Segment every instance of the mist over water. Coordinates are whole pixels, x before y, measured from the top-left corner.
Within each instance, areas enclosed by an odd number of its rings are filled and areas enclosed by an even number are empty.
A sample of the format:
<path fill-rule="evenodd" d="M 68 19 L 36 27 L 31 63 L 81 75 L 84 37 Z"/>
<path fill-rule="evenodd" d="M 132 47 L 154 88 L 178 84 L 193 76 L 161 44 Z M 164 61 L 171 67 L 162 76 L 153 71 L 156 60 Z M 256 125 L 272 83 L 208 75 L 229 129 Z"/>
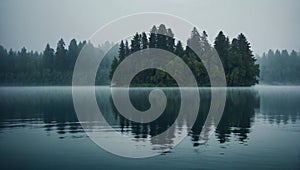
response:
<path fill-rule="evenodd" d="M 187 166 L 194 168 L 217 169 L 221 168 L 226 169 L 238 168 L 249 169 L 296 169 L 299 165 L 299 157 L 300 145 L 298 145 L 300 128 L 300 87 L 292 86 L 257 86 L 241 88 L 227 88 L 227 96 L 225 108 L 222 118 L 215 132 L 204 145 L 197 142 L 210 105 L 211 88 L 200 88 L 201 104 L 195 125 L 190 125 L 187 116 L 176 119 L 180 105 L 180 94 L 178 88 L 162 88 L 168 99 L 167 107 L 161 116 L 153 122 L 144 124 L 132 122 L 121 116 L 112 104 L 110 87 L 96 87 L 97 102 L 105 118 L 116 131 L 129 137 L 134 141 L 139 142 L 150 140 L 153 150 L 163 147 L 172 146 L 174 136 L 183 133 L 188 133 L 187 137 L 175 148 L 166 153 L 162 153 L 158 156 L 146 159 L 140 160 L 122 158 L 108 153 L 96 145 L 88 138 L 77 119 L 72 102 L 72 87 L 0 87 L 0 142 L 1 164 L 4 169 L 31 169 L 35 168 L 48 169 L 62 168 L 83 169 L 108 168 L 115 169 L 130 167 L 137 168 L 141 166 L 151 169 L 181 169 Z M 130 98 L 133 105 L 139 110 L 146 110 L 150 107 L 148 96 L 152 88 L 130 88 Z M 172 132 L 165 136 L 163 141 L 151 141 L 151 137 L 161 133 L 175 121 L 176 125 Z M 92 130 L 96 130 L 107 134 L 111 133 L 104 127 L 91 127 Z M 191 127 L 190 131 L 186 132 L 187 127 Z M 11 162 L 16 160 L 18 164 Z M 154 166 L 145 166 L 150 164 Z"/>

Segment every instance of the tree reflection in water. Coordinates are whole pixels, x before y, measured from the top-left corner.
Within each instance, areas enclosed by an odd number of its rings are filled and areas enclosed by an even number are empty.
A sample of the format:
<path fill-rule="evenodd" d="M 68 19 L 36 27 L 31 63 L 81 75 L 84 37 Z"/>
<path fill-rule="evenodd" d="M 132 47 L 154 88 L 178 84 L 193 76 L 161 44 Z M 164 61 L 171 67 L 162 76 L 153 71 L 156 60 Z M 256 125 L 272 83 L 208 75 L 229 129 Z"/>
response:
<path fill-rule="evenodd" d="M 54 131 L 58 134 L 59 138 L 81 138 L 86 136 L 77 118 L 73 107 L 71 89 L 70 87 L 44 87 L 10 88 L 1 88 L 0 99 L 0 133 L 3 128 L 22 128 L 26 127 L 37 128 L 43 128 L 49 136 Z M 227 91 L 227 98 L 224 112 L 215 134 L 219 142 L 222 143 L 237 139 L 241 143 L 246 143 L 254 120 L 255 116 L 260 115 L 270 123 L 285 124 L 290 123 L 295 123 L 299 118 L 300 105 L 296 102 L 300 101 L 300 95 L 298 90 L 287 90 L 279 88 L 229 88 Z M 190 124 L 188 113 L 183 116 L 177 118 L 180 105 L 180 90 L 169 88 L 163 89 L 168 99 L 167 107 L 160 117 L 156 120 L 150 123 L 143 124 L 129 121 L 120 115 L 113 105 L 110 94 L 110 88 L 105 88 L 97 88 L 96 92 L 98 105 L 106 119 L 115 130 L 130 137 L 135 141 L 150 140 L 154 149 L 164 147 L 171 147 L 165 144 L 172 144 L 175 135 L 185 135 L 187 129 L 191 128 L 188 134 L 194 146 L 198 146 L 199 135 L 206 118 L 210 105 L 210 89 L 206 88 L 200 90 L 201 103 L 198 116 L 194 125 Z M 143 88 L 139 89 L 130 89 L 130 96 L 132 104 L 139 110 L 146 110 L 150 107 L 148 96 L 151 89 Z M 154 140 L 150 137 L 160 134 L 170 127 L 174 122 L 176 126 L 160 140 Z"/>

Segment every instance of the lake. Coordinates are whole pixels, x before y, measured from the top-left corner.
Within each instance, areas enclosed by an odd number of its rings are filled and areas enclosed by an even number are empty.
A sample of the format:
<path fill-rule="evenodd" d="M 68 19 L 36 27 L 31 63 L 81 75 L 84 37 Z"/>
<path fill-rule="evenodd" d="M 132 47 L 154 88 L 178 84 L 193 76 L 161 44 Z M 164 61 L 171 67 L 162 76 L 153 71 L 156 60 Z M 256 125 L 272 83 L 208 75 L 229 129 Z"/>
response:
<path fill-rule="evenodd" d="M 77 118 L 73 104 L 71 87 L 0 87 L 0 159 L 1 169 L 142 169 L 251 169 L 300 169 L 300 87 L 294 86 L 256 86 L 241 88 L 228 88 L 224 112 L 217 128 L 206 143 L 199 144 L 198 139 L 210 106 L 211 90 L 207 88 L 200 89 L 201 103 L 197 119 L 194 125 L 189 125 L 185 117 L 181 121 L 176 119 L 180 105 L 180 94 L 177 88 L 167 88 L 163 89 L 168 100 L 166 108 L 161 116 L 153 122 L 144 124 L 130 121 L 121 116 L 113 105 L 109 87 L 96 87 L 96 93 L 97 103 L 105 118 L 114 129 L 134 141 L 148 141 L 154 149 L 158 147 L 170 147 L 166 143 L 171 145 L 175 136 L 182 133 L 187 136 L 176 146 L 167 152 L 161 153 L 157 156 L 147 158 L 135 159 L 121 157 L 110 153 L 98 146 L 88 137 Z M 147 96 L 152 88 L 131 88 L 130 97 L 133 106 L 140 110 L 147 110 L 150 106 Z M 163 142 L 152 140 L 152 136 L 163 133 L 173 122 L 177 122 L 172 133 L 166 135 Z M 109 131 L 102 127 L 101 133 L 109 135 Z M 183 131 L 191 126 L 188 132 Z M 120 147 L 123 141 L 119 141 Z"/>

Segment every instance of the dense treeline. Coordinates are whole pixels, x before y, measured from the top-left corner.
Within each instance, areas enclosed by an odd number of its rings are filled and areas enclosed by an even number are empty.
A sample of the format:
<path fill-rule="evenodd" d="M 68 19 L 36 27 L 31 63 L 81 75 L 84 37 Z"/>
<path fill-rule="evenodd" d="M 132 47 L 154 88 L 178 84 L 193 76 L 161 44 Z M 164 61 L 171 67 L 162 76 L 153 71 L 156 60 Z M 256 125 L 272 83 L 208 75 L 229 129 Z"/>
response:
<path fill-rule="evenodd" d="M 290 54 L 287 50 L 281 50 L 283 51 L 276 50 L 275 52 L 271 50 L 270 49 L 267 53 L 263 53 L 262 57 L 256 57 L 258 58 L 258 62 L 260 66 L 260 83 L 265 84 L 300 84 L 300 75 L 299 77 L 300 69 L 300 54 L 293 50 Z"/>
<path fill-rule="evenodd" d="M 0 80 L 1 85 L 71 85 L 74 66 L 80 51 L 83 47 L 88 48 L 91 53 L 96 56 L 103 55 L 103 50 L 106 50 L 113 45 L 109 43 L 106 43 L 100 47 L 95 47 L 90 43 L 85 41 L 77 43 L 76 39 L 72 39 L 69 44 L 68 48 L 66 48 L 66 45 L 63 39 L 60 39 L 57 44 L 56 51 L 47 44 L 43 53 L 29 51 L 24 47 L 19 51 L 13 51 L 11 48 L 8 52 L 4 47 L 0 46 Z M 96 84 L 109 84 L 109 80 L 108 76 L 111 63 L 111 57 L 105 57 L 105 60 L 101 64 L 103 69 L 99 70 L 96 79 Z"/>
<path fill-rule="evenodd" d="M 190 44 L 198 45 L 200 54 L 205 53 L 212 48 L 207 39 L 208 35 L 204 30 L 201 35 L 195 27 L 191 32 L 191 36 L 187 41 L 187 45 L 184 49 L 181 41 L 176 41 L 173 33 L 171 29 L 165 27 L 162 23 L 159 27 L 153 26 L 148 36 L 144 31 L 142 34 L 136 33 L 131 40 L 130 46 L 128 40 L 120 42 L 118 58 L 114 58 L 113 62 L 111 66 L 110 79 L 112 76 L 119 63 L 131 54 L 140 50 L 148 48 L 157 48 L 169 51 L 180 57 L 189 67 L 195 76 L 199 86 L 209 86 L 210 84 L 208 75 L 203 63 L 197 56 L 194 51 L 189 48 Z M 228 37 L 225 36 L 221 30 L 215 39 L 214 46 L 220 57 L 223 64 L 227 82 L 227 85 L 232 86 L 250 86 L 258 83 L 259 67 L 255 62 L 256 60 L 253 56 L 250 45 L 246 38 L 243 34 L 240 34 L 230 42 Z M 176 86 L 176 82 L 171 76 L 164 72 L 159 70 L 154 70 L 148 69 L 138 74 L 134 79 L 132 83 L 133 86 Z"/>
<path fill-rule="evenodd" d="M 223 64 L 228 86 L 248 86 L 256 84 L 259 73 L 259 69 L 257 64 L 255 64 L 255 59 L 250 48 L 250 44 L 244 35 L 240 34 L 230 42 L 228 38 L 221 31 L 216 38 L 213 47 L 208 41 L 208 36 L 206 32 L 199 33 L 195 27 L 192 31 L 190 38 L 188 38 L 186 47 L 184 48 L 182 42 L 175 40 L 173 31 L 162 24 L 159 27 L 153 26 L 148 36 L 144 31 L 142 34 L 136 33 L 130 41 L 122 41 L 117 45 L 112 48 L 111 44 L 99 47 L 94 47 L 90 42 L 77 42 L 75 39 L 71 40 L 67 48 L 63 39 L 58 41 L 56 49 L 51 48 L 49 44 L 46 45 L 45 50 L 41 53 L 29 51 L 24 47 L 19 51 L 7 50 L 0 45 L 0 85 L 71 85 L 73 69 L 79 53 L 83 47 L 87 48 L 90 54 L 94 56 L 102 56 L 105 50 L 110 49 L 99 67 L 96 79 L 96 85 L 108 85 L 114 71 L 120 62 L 133 53 L 143 49 L 152 48 L 157 48 L 169 51 L 180 57 L 189 67 L 195 76 L 199 86 L 209 86 L 210 84 L 206 69 L 203 63 L 197 56 L 194 51 L 188 47 L 192 45 L 199 47 L 200 53 L 205 53 L 209 55 L 208 51 L 215 48 L 219 55 Z M 150 69 L 139 73 L 134 79 L 132 85 L 141 86 L 177 86 L 176 82 L 171 76 L 164 72 L 156 69 Z M 171 63 L 176 69 L 176 64 Z"/>

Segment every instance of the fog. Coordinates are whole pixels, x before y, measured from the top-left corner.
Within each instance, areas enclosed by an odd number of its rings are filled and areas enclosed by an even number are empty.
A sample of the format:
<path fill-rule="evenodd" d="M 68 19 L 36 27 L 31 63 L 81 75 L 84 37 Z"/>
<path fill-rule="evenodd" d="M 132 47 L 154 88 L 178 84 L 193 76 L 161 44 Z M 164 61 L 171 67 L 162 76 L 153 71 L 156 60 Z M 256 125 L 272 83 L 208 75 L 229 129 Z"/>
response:
<path fill-rule="evenodd" d="M 296 0 L 291 0 L 279 1 L 269 0 L 261 1 L 257 0 L 247 1 L 233 0 L 229 1 L 225 0 L 211 0 L 207 1 L 195 0 L 184 1 L 174 0 L 167 0 L 161 1 L 157 0 L 147 1 L 134 0 L 122 1 L 113 0 L 100 2 L 101 1 L 81 1 L 81 2 L 69 0 L 64 1 L 54 0 L 50 1 L 32 0 L 21 1 L 15 0 L 5 0 L 0 2 L 0 44 L 7 48 L 12 48 L 17 50 L 24 46 L 28 49 L 42 51 L 45 47 L 46 43 L 56 46 L 57 41 L 62 37 L 68 42 L 73 38 L 81 40 L 87 39 L 99 28 L 110 21 L 129 14 L 141 12 L 162 12 L 172 14 L 186 19 L 196 25 L 199 29 L 204 30 L 208 33 L 211 43 L 220 30 L 221 30 L 232 39 L 242 32 L 246 35 L 252 46 L 254 53 L 260 54 L 270 49 L 283 49 L 300 51 L 300 34 L 296 31 L 300 30 L 299 14 L 300 6 L 300 1 Z"/>

